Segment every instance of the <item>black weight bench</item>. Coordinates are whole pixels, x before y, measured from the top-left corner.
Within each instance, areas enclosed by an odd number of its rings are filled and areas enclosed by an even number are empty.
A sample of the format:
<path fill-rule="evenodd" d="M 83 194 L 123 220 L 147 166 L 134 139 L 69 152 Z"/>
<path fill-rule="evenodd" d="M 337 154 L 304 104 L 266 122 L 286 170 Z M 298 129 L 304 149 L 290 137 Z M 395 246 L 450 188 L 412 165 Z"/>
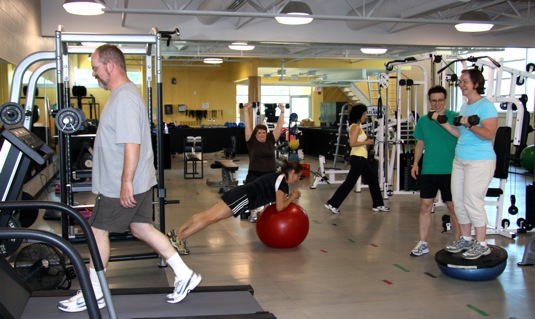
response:
<path fill-rule="evenodd" d="M 212 165 L 211 163 L 211 168 L 215 169 L 220 168 L 221 170 L 222 180 L 217 182 L 213 181 L 207 180 L 207 185 L 212 186 L 219 186 L 220 188 L 219 193 L 223 193 L 229 190 L 238 185 L 238 182 L 235 176 L 235 172 L 238 170 L 239 166 L 232 160 L 216 160 Z"/>
<path fill-rule="evenodd" d="M 202 154 L 190 153 L 184 153 L 184 179 L 203 179 L 203 163 Z"/>

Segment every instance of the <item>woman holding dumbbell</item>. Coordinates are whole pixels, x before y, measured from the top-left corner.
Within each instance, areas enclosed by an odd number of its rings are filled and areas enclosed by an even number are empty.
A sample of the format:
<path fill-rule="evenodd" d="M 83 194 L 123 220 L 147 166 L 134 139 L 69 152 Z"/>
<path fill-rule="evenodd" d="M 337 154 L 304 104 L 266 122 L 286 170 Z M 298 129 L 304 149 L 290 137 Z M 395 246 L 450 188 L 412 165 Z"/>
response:
<path fill-rule="evenodd" d="M 243 104 L 245 128 L 245 138 L 247 145 L 249 157 L 249 166 L 245 184 L 252 182 L 259 177 L 276 171 L 276 162 L 275 158 L 276 144 L 281 135 L 284 123 L 284 113 L 285 107 L 282 103 L 277 105 L 280 110 L 280 114 L 274 129 L 269 133 L 265 124 L 257 124 L 253 130 L 250 112 L 250 104 Z M 251 210 L 249 218 L 249 222 L 256 222 L 258 212 L 255 210 Z"/>
<path fill-rule="evenodd" d="M 454 126 L 446 123 L 441 124 L 447 131 L 458 138 L 452 172 L 451 187 L 456 216 L 460 225 L 461 237 L 445 248 L 448 252 L 455 253 L 463 252 L 462 257 L 466 259 L 474 260 L 491 253 L 491 249 L 486 245 L 486 230 L 488 221 L 485 209 L 484 198 L 495 171 L 496 157 L 492 143 L 498 124 L 498 115 L 495 106 L 487 98 L 483 97 L 485 80 L 483 74 L 476 68 L 463 70 L 460 79 L 459 86 L 466 101 L 462 106 L 460 111 L 461 117 L 454 119 Z M 471 235 L 471 226 L 475 228 L 475 241 Z M 432 118 L 437 119 L 436 113 Z"/>

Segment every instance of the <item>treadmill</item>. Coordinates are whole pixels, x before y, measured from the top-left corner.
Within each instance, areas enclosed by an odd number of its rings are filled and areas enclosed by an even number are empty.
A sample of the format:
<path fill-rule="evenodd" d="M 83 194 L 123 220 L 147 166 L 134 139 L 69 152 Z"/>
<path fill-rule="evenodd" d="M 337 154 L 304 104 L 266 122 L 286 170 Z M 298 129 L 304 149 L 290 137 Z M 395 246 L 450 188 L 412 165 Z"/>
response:
<path fill-rule="evenodd" d="M 16 209 L 55 209 L 67 214 L 78 222 L 85 234 L 90 253 L 95 263 L 95 269 L 102 285 L 107 306 L 101 310 L 98 307 L 84 262 L 78 251 L 66 240 L 55 234 L 40 230 L 0 227 L 0 240 L 17 239 L 26 239 L 45 242 L 58 248 L 70 259 L 80 280 L 80 285 L 87 304 L 87 311 L 75 313 L 66 313 L 57 308 L 58 301 L 71 297 L 77 292 L 70 290 L 32 291 L 15 271 L 4 256 L 0 257 L 0 317 L 8 319 L 15 318 L 36 318 L 51 317 L 59 319 L 66 318 L 186 318 L 277 318 L 271 313 L 263 310 L 253 296 L 255 290 L 249 285 L 225 286 L 201 286 L 196 288 L 179 304 L 170 304 L 165 301 L 165 295 L 172 291 L 173 287 L 151 288 L 109 289 L 94 237 L 87 221 L 78 211 L 62 203 L 47 201 L 27 201 L 7 200 L 0 203 L 0 212 L 10 212 Z M 5 126 L 1 133 L 5 140 L 1 148 L 10 147 L 9 157 L 28 159 L 40 162 L 49 157 L 51 152 L 40 139 L 21 125 Z M 18 179 L 24 176 L 16 166 L 7 168 L 4 163 L 18 162 L 7 159 L 0 167 L 2 174 L 16 170 L 19 174 L 10 174 L 10 179 Z M 20 184 L 20 181 L 13 180 L 3 185 Z M 10 193 L 6 186 L 3 193 Z M 1 180 L 5 177 L 0 175 Z"/>

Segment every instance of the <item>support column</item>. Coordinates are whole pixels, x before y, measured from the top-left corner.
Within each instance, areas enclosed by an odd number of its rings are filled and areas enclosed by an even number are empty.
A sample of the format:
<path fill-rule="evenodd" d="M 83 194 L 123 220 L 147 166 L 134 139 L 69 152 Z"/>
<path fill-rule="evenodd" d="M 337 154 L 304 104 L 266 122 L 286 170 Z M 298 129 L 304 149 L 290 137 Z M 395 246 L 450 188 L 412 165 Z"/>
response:
<path fill-rule="evenodd" d="M 248 98 L 249 103 L 258 102 L 260 101 L 261 77 L 259 76 L 249 76 L 248 79 L 249 86 L 248 87 Z"/>

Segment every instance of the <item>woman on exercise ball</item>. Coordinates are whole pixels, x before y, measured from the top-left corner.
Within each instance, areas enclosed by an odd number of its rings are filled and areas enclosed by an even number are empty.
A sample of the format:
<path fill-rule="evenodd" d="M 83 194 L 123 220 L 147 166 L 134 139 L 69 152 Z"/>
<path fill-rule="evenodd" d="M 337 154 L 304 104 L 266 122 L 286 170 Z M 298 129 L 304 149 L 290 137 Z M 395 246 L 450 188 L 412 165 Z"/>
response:
<path fill-rule="evenodd" d="M 491 249 L 486 245 L 486 231 L 488 220 L 486 215 L 484 198 L 495 171 L 496 157 L 492 142 L 496 133 L 498 122 L 497 111 L 492 102 L 483 97 L 485 80 L 483 75 L 478 68 L 463 70 L 460 78 L 459 87 L 466 100 L 460 111 L 461 117 L 459 127 L 447 123 L 441 124 L 446 130 L 456 137 L 458 137 L 453 164 L 451 181 L 452 197 L 455 207 L 455 212 L 461 231 L 461 237 L 445 248 L 448 252 L 457 253 L 464 251 L 462 255 L 464 259 L 474 260 L 491 253 Z M 475 241 L 471 235 L 471 226 L 475 228 Z M 475 115 L 480 119 L 477 124 L 473 121 Z M 436 120 L 436 113 L 432 118 Z"/>
<path fill-rule="evenodd" d="M 187 238 L 210 225 L 232 216 L 237 217 L 246 210 L 266 205 L 274 202 L 276 206 L 277 211 L 281 211 L 285 209 L 295 200 L 300 199 L 301 193 L 297 190 L 289 191 L 289 185 L 299 180 L 302 168 L 299 162 L 283 160 L 283 165 L 280 172 L 273 172 L 262 176 L 250 183 L 236 187 L 224 193 L 216 204 L 210 208 L 202 212 L 191 216 L 181 227 L 172 230 L 167 234 L 173 246 L 177 247 L 183 243 Z"/>
<path fill-rule="evenodd" d="M 327 202 L 325 206 L 328 210 L 335 214 L 340 214 L 339 208 L 354 186 L 361 175 L 366 179 L 373 202 L 372 210 L 376 212 L 387 212 L 391 209 L 385 206 L 382 197 L 377 175 L 367 158 L 368 154 L 367 145 L 374 145 L 374 138 L 369 138 L 360 125 L 366 121 L 367 115 L 367 106 L 361 103 L 358 103 L 351 108 L 349 115 L 349 144 L 351 148 L 350 157 L 350 169 L 344 182 L 339 187 L 333 195 Z"/>
<path fill-rule="evenodd" d="M 246 103 L 243 108 L 245 127 L 245 139 L 247 144 L 249 159 L 249 166 L 245 184 L 252 182 L 257 178 L 266 174 L 275 172 L 277 167 L 275 159 L 276 144 L 280 137 L 284 123 L 284 112 L 285 108 L 283 104 L 278 104 L 280 112 L 275 128 L 269 133 L 265 124 L 257 124 L 253 130 L 250 111 L 251 107 L 249 103 Z M 249 222 L 255 222 L 258 214 L 257 210 L 250 210 Z"/>

